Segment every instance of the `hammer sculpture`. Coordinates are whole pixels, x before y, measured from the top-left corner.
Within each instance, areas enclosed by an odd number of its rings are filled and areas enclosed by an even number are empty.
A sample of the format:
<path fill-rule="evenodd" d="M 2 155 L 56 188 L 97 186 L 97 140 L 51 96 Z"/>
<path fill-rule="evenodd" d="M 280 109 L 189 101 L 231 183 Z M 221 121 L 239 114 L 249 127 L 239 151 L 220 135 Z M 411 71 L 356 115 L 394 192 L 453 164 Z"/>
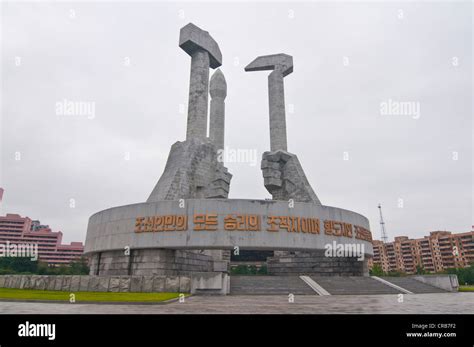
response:
<path fill-rule="evenodd" d="M 293 72 L 293 60 L 292 56 L 285 54 L 275 54 L 273 55 L 261 56 L 257 58 L 245 67 L 245 71 L 254 71 L 273 70 L 268 77 L 270 128 L 270 144 L 271 152 L 263 152 L 261 167 L 264 178 L 264 184 L 274 200 L 287 200 L 292 199 L 297 202 L 312 202 L 317 204 L 321 204 L 308 181 L 296 155 L 287 152 L 287 146 L 286 123 L 284 93 L 284 83 L 283 78 Z"/>
<path fill-rule="evenodd" d="M 268 77 L 269 102 L 270 122 L 270 147 L 271 151 L 282 150 L 287 151 L 286 120 L 285 112 L 284 89 L 284 83 L 283 78 L 293 72 L 293 57 L 285 54 L 276 54 L 274 55 L 260 56 L 245 67 L 245 71 L 254 71 L 273 70 Z"/>
<path fill-rule="evenodd" d="M 224 148 L 224 112 L 227 87 L 222 71 L 217 70 L 209 82 L 209 68 L 217 69 L 222 63 L 222 54 L 216 41 L 206 32 L 190 22 L 180 30 L 179 45 L 185 52 L 191 56 L 191 64 L 186 141 L 179 141 L 173 144 L 163 173 L 146 202 L 198 198 L 227 198 L 232 176 L 222 162 L 219 160 L 217 150 Z M 211 116 L 210 139 L 207 138 L 207 131 L 208 103 L 209 91 L 212 97 L 211 104 Z"/>
<path fill-rule="evenodd" d="M 203 30 L 191 23 L 180 29 L 179 45 L 183 50 L 191 56 L 191 66 L 188 109 L 188 114 L 186 140 L 197 139 L 204 141 L 206 140 L 207 126 L 208 98 L 209 84 L 209 68 L 215 69 L 222 65 L 222 54 L 216 41 L 210 36 L 209 32 Z"/>

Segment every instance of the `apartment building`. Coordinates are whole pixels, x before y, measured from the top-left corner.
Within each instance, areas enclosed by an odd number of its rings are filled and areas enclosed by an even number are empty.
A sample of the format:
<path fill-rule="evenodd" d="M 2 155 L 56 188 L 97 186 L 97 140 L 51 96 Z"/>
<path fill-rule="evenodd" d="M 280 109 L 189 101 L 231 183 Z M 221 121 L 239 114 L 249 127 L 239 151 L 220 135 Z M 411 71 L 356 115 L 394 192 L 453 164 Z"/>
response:
<path fill-rule="evenodd" d="M 72 242 L 69 244 L 62 244 L 63 233 L 61 231 L 53 232 L 48 225 L 42 225 L 39 221 L 33 220 L 27 217 L 22 217 L 17 214 L 8 214 L 5 216 L 0 216 L 0 244 L 6 244 L 7 240 L 11 244 L 37 244 L 39 260 L 48 263 L 48 265 L 55 266 L 63 264 L 68 264 L 72 261 L 81 257 L 84 251 L 84 246 L 82 242 Z"/>
<path fill-rule="evenodd" d="M 430 235 L 419 239 L 410 239 L 405 236 L 401 236 L 395 237 L 393 242 L 384 243 L 378 240 L 373 240 L 374 257 L 369 260 L 369 269 L 375 264 L 380 265 L 384 272 L 399 271 L 409 274 L 416 274 L 417 267 L 421 267 L 427 272 L 437 272 L 445 270 L 449 268 L 459 268 L 468 266 L 474 262 L 474 228 L 473 231 L 453 234 L 452 232 L 444 231 L 436 231 L 430 232 Z"/>

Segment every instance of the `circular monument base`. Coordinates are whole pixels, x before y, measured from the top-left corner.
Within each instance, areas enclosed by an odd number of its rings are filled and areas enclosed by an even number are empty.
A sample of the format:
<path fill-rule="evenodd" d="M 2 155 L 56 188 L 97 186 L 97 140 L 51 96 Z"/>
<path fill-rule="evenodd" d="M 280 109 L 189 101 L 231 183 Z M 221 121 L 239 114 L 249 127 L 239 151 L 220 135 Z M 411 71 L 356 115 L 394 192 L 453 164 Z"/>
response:
<path fill-rule="evenodd" d="M 111 208 L 97 213 L 90 217 L 87 232 L 85 252 L 91 259 L 91 274 L 125 275 L 174 274 L 193 272 L 226 271 L 222 266 L 222 249 L 237 253 L 241 250 L 264 250 L 281 251 L 268 260 L 269 273 L 290 274 L 318 273 L 330 275 L 362 275 L 367 273 L 366 259 L 373 254 L 368 219 L 352 211 L 310 203 L 291 203 L 284 201 L 228 199 L 191 199 L 185 200 L 135 204 Z M 197 250 L 216 250 L 220 251 L 201 252 Z"/>

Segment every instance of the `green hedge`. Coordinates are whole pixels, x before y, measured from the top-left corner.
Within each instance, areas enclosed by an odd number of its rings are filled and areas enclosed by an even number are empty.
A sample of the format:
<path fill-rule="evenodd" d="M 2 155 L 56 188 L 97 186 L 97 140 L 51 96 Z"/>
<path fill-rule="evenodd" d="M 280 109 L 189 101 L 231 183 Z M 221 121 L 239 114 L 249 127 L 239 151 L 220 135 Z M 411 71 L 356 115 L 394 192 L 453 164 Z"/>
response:
<path fill-rule="evenodd" d="M 458 268 L 448 269 L 445 273 L 451 274 L 455 274 L 458 276 L 458 280 L 460 285 L 474 285 L 474 264 L 471 264 L 471 266 L 464 268 Z"/>
<path fill-rule="evenodd" d="M 0 275 L 15 274 L 26 274 L 49 275 L 89 275 L 89 268 L 85 258 L 80 258 L 79 260 L 72 262 L 68 265 L 63 265 L 56 267 L 49 267 L 48 264 L 40 261 L 33 261 L 29 258 L 15 257 L 0 257 Z"/>

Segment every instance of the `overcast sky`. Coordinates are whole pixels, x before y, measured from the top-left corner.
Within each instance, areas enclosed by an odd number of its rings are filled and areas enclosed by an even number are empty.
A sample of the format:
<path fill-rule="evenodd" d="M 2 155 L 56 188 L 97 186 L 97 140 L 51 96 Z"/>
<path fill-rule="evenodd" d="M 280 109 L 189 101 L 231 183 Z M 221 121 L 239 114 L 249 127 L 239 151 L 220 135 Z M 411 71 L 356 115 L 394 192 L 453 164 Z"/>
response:
<path fill-rule="evenodd" d="M 313 188 L 323 204 L 352 210 L 368 216 L 374 238 L 381 238 L 377 203 L 382 203 L 389 238 L 399 235 L 421 237 L 434 230 L 471 231 L 473 210 L 472 73 L 472 3 L 395 3 L 232 3 L 130 3 L 126 2 L 40 3 L 2 3 L 1 140 L 0 184 L 5 190 L 0 213 L 19 213 L 63 231 L 65 241 L 84 241 L 88 219 L 93 213 L 110 207 L 145 201 L 162 173 L 171 145 L 185 139 L 187 102 L 189 82 L 190 57 L 178 47 L 179 28 L 191 22 L 208 31 L 218 43 L 223 54 L 223 70 L 229 87 L 226 105 L 226 145 L 233 149 L 257 150 L 258 163 L 226 163 L 232 175 L 230 198 L 268 198 L 260 168 L 261 153 L 269 149 L 267 72 L 244 72 L 243 67 L 259 55 L 286 53 L 294 57 L 294 72 L 285 78 L 287 113 L 288 151 L 297 154 Z M 57 115 L 56 104 L 64 100 L 96 103 L 94 117 Z M 380 106 L 389 101 L 414 103 L 420 107 L 419 114 L 383 114 Z"/>

